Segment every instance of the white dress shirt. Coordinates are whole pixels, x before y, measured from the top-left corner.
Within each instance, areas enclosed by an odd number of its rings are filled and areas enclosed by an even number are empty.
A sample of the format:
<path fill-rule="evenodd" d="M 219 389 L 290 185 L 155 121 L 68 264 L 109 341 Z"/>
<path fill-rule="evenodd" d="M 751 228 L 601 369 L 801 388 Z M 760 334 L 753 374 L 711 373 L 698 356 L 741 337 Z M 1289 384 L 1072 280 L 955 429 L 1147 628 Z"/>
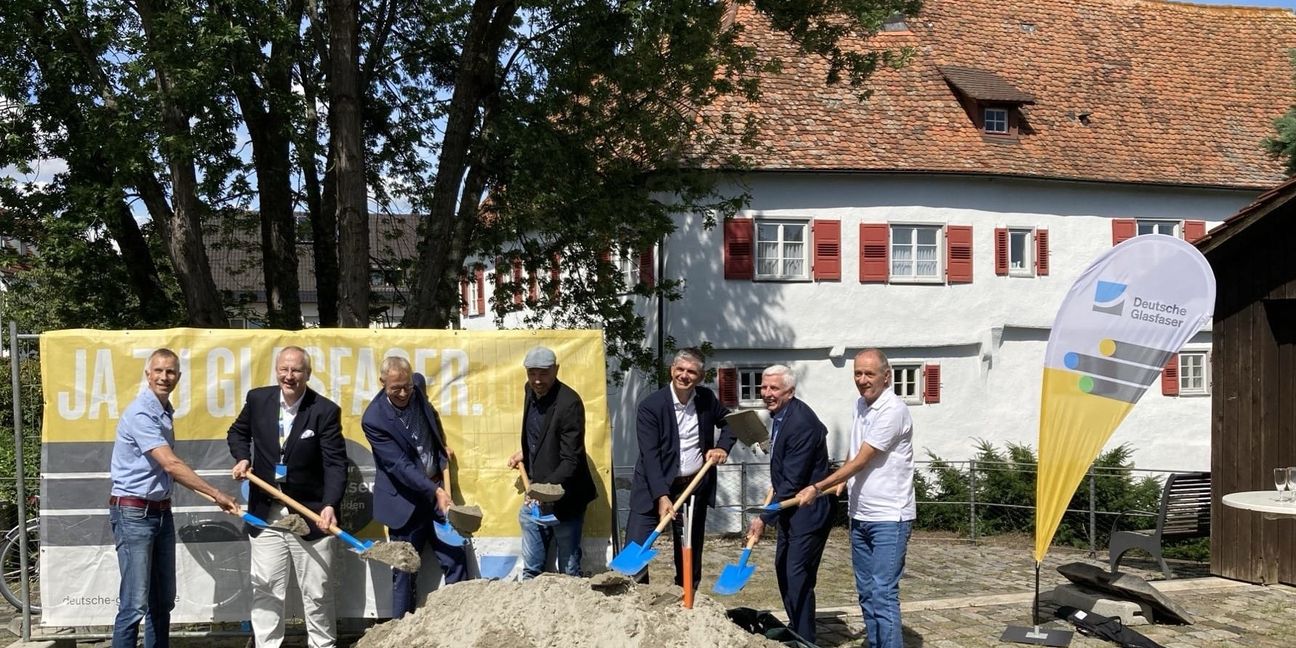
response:
<path fill-rule="evenodd" d="M 699 420 L 696 409 L 696 390 L 691 393 L 686 403 L 681 403 L 673 386 L 671 392 L 675 416 L 679 433 L 679 463 L 680 469 L 679 476 L 684 477 L 696 474 L 701 468 L 704 462 L 699 431 Z"/>

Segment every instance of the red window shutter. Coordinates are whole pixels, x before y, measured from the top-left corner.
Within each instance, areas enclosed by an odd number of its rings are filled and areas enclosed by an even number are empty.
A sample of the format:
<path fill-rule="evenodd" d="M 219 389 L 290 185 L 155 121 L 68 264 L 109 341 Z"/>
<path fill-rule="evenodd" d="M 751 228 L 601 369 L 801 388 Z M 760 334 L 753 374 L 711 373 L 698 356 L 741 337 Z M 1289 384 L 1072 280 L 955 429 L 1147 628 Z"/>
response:
<path fill-rule="evenodd" d="M 550 270 L 550 275 L 551 285 L 549 291 L 550 298 L 557 299 L 560 294 L 561 280 L 561 260 L 562 258 L 560 254 L 554 254 L 552 257 L 552 262 Z"/>
<path fill-rule="evenodd" d="M 528 271 L 528 300 L 532 303 L 538 302 L 539 294 L 539 286 L 537 273 L 534 271 Z"/>
<path fill-rule="evenodd" d="M 814 220 L 812 224 L 814 243 L 814 254 L 813 275 L 815 280 L 824 280 L 841 281 L 841 225 L 839 220 Z"/>
<path fill-rule="evenodd" d="M 722 367 L 717 370 L 718 394 L 721 403 L 727 407 L 735 407 L 739 404 L 738 391 L 738 373 L 736 368 L 728 367 Z"/>
<path fill-rule="evenodd" d="M 640 283 L 648 288 L 652 288 L 655 284 L 655 262 L 653 249 L 650 247 L 639 254 L 638 260 Z"/>
<path fill-rule="evenodd" d="M 485 274 L 483 266 L 479 265 L 475 267 L 476 300 L 477 302 L 477 312 L 480 314 L 485 314 Z"/>
<path fill-rule="evenodd" d="M 861 283 L 885 283 L 889 277 L 889 224 L 861 223 L 860 228 L 859 267 Z"/>
<path fill-rule="evenodd" d="M 470 283 L 466 278 L 460 279 L 461 301 L 461 316 L 466 317 L 469 315 Z"/>
<path fill-rule="evenodd" d="M 1178 354 L 1172 354 L 1169 360 L 1163 369 L 1161 380 L 1161 386 L 1163 395 L 1168 396 L 1179 396 L 1179 369 Z"/>
<path fill-rule="evenodd" d="M 1183 234 L 1186 241 L 1192 243 L 1205 236 L 1206 232 L 1206 226 L 1205 221 L 1195 220 L 1189 220 L 1183 222 Z"/>
<path fill-rule="evenodd" d="M 516 306 L 521 306 L 523 302 L 522 280 L 523 276 L 522 260 L 516 258 L 512 260 L 512 303 Z"/>
<path fill-rule="evenodd" d="M 1009 273 L 1009 236 L 1007 228 L 995 228 L 994 233 L 994 257 L 995 273 L 999 276 L 1007 276 Z"/>
<path fill-rule="evenodd" d="M 972 283 L 973 277 L 972 226 L 946 226 L 947 252 L 947 279 L 949 284 L 962 283 Z"/>
<path fill-rule="evenodd" d="M 1133 237 L 1137 235 L 1137 224 L 1135 219 L 1114 219 L 1112 222 L 1112 242 L 1113 246 Z"/>
<path fill-rule="evenodd" d="M 745 279 L 749 280 L 753 278 L 754 268 L 754 221 L 750 219 L 731 219 L 724 222 L 724 278 L 740 280 Z"/>
<path fill-rule="evenodd" d="M 939 403 L 941 394 L 940 383 L 940 364 L 925 364 L 923 371 L 923 401 L 930 404 Z"/>
<path fill-rule="evenodd" d="M 1049 273 L 1049 233 L 1047 229 L 1037 229 L 1035 232 L 1035 268 L 1037 276 L 1047 276 Z"/>
<path fill-rule="evenodd" d="M 497 310 L 503 310 L 500 301 L 500 294 L 506 284 L 508 269 L 506 260 L 501 257 L 497 257 L 495 263 L 494 281 L 495 285 L 495 292 L 493 298 Z"/>

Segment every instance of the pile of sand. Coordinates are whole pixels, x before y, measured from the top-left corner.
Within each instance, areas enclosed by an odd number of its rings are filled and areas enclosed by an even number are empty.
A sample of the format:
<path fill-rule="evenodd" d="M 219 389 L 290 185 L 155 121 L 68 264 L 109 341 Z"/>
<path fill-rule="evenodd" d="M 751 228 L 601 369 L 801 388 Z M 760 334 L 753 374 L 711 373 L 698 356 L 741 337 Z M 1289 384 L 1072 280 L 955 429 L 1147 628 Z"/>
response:
<path fill-rule="evenodd" d="M 693 610 L 681 607 L 682 589 L 673 585 L 636 585 L 620 575 L 608 573 L 589 580 L 548 573 L 528 582 L 512 582 L 473 580 L 447 586 L 435 592 L 412 614 L 370 628 L 355 646 L 359 648 L 508 647 L 721 647 L 758 648 L 777 647 L 781 644 L 746 632 L 727 619 L 724 607 L 706 595 L 698 595 Z"/>

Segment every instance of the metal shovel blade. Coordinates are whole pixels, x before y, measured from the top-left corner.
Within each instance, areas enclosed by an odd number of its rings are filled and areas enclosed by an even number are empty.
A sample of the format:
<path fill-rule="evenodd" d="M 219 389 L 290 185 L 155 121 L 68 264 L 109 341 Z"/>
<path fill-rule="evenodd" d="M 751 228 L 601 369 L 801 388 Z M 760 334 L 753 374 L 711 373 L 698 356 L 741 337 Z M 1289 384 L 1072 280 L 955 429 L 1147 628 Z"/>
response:
<path fill-rule="evenodd" d="M 464 545 L 465 539 L 448 522 L 442 521 L 434 521 L 434 525 L 437 539 L 446 544 L 453 547 L 459 547 Z"/>
<path fill-rule="evenodd" d="M 549 526 L 557 524 L 559 520 L 551 513 L 546 513 L 542 514 L 539 506 L 533 503 L 529 506 L 530 512 L 530 517 L 539 524 Z"/>
<path fill-rule="evenodd" d="M 498 580 L 507 577 L 512 571 L 517 561 L 517 556 L 511 555 L 485 555 L 479 557 L 479 574 L 482 579 L 491 580 Z"/>
<path fill-rule="evenodd" d="M 265 529 L 269 527 L 269 524 L 265 521 L 247 512 L 243 512 L 241 516 L 244 521 L 253 526 L 261 529 Z"/>
<path fill-rule="evenodd" d="M 733 595 L 740 591 L 750 579 L 756 569 L 756 565 L 748 563 L 751 551 L 750 549 L 744 549 L 738 563 L 724 566 L 713 587 L 713 592 L 722 595 Z"/>
<path fill-rule="evenodd" d="M 644 569 L 658 552 L 651 548 L 660 533 L 655 531 L 645 539 L 643 546 L 634 542 L 628 543 L 608 564 L 609 568 L 629 576 L 635 576 Z"/>

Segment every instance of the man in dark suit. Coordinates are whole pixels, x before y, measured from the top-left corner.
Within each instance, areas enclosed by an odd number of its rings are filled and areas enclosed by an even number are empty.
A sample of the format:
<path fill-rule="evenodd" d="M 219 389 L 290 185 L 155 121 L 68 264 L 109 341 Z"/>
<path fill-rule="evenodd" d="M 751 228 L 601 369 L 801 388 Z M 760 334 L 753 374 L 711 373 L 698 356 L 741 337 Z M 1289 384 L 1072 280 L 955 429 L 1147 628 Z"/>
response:
<path fill-rule="evenodd" d="M 786 365 L 773 365 L 763 371 L 760 395 L 772 417 L 770 472 L 776 502 L 795 497 L 804 488 L 821 480 L 828 474 L 827 429 L 808 405 L 795 397 L 796 376 Z M 811 643 L 815 642 L 815 589 L 820 561 L 831 528 L 832 514 L 832 498 L 818 498 L 806 507 L 796 507 L 763 514 L 752 520 L 749 532 L 759 537 L 768 523 L 777 524 L 775 567 L 779 588 L 792 630 Z"/>
<path fill-rule="evenodd" d="M 627 542 L 643 543 L 663 518 L 670 516 L 672 504 L 708 460 L 724 464 L 735 441 L 723 419 L 729 412 L 710 389 L 698 385 L 704 374 L 704 361 L 698 351 L 686 348 L 676 354 L 671 366 L 671 384 L 649 395 L 639 404 L 636 425 L 639 453 L 632 482 L 629 517 L 626 530 Z M 708 507 L 715 505 L 716 473 L 711 469 L 694 491 L 695 502 L 702 504 L 693 513 L 691 544 L 694 554 L 691 577 L 695 589 L 700 582 L 705 521 Z M 676 516 L 671 526 L 674 543 L 675 583 L 682 586 L 684 582 L 681 545 L 683 529 L 682 516 Z M 647 583 L 647 569 L 639 578 Z M 717 439 L 717 425 L 723 426 Z"/>
<path fill-rule="evenodd" d="M 527 372 L 520 450 L 508 460 L 510 469 L 522 463 L 532 483 L 560 484 L 564 490 L 563 498 L 541 509 L 557 518 L 557 524 L 547 525 L 536 520 L 524 506 L 519 515 L 522 537 L 523 581 L 543 573 L 549 544 L 555 544 L 558 571 L 573 576 L 581 575 L 581 538 L 585 508 L 597 495 L 586 457 L 585 446 L 585 421 L 583 401 L 575 391 L 556 379 L 559 367 L 554 351 L 538 345 L 527 352 L 523 364 Z"/>
<path fill-rule="evenodd" d="M 294 571 L 303 599 L 309 647 L 330 648 L 336 644 L 336 616 L 330 577 L 335 543 L 327 529 L 335 524 L 347 481 L 347 461 L 338 405 L 307 387 L 311 372 L 310 357 L 303 348 L 290 346 L 279 352 L 274 363 L 278 385 L 249 390 L 245 405 L 226 436 L 234 461 L 232 477 L 244 480 L 249 471 L 282 491 L 319 515 L 320 524 L 303 538 L 282 530 L 248 528 L 251 549 L 252 627 L 257 647 L 276 648 L 284 638 L 284 609 L 289 570 Z M 262 519 L 273 520 L 289 513 L 286 508 L 257 487 L 251 487 L 248 499 L 249 512 Z"/>
<path fill-rule="evenodd" d="M 411 364 L 405 358 L 393 356 L 383 359 L 380 378 L 383 390 L 372 399 L 362 418 L 362 428 L 371 447 L 376 467 L 373 501 L 375 518 L 389 528 L 389 540 L 409 542 L 420 554 L 430 538 L 447 585 L 467 579 L 465 548 L 451 546 L 436 538 L 434 520 L 444 520 L 452 501 L 440 478 L 449 461 L 439 416 L 427 398 L 424 376 L 412 372 Z M 393 569 L 392 618 L 400 618 L 415 608 L 417 600 L 417 575 Z"/>

